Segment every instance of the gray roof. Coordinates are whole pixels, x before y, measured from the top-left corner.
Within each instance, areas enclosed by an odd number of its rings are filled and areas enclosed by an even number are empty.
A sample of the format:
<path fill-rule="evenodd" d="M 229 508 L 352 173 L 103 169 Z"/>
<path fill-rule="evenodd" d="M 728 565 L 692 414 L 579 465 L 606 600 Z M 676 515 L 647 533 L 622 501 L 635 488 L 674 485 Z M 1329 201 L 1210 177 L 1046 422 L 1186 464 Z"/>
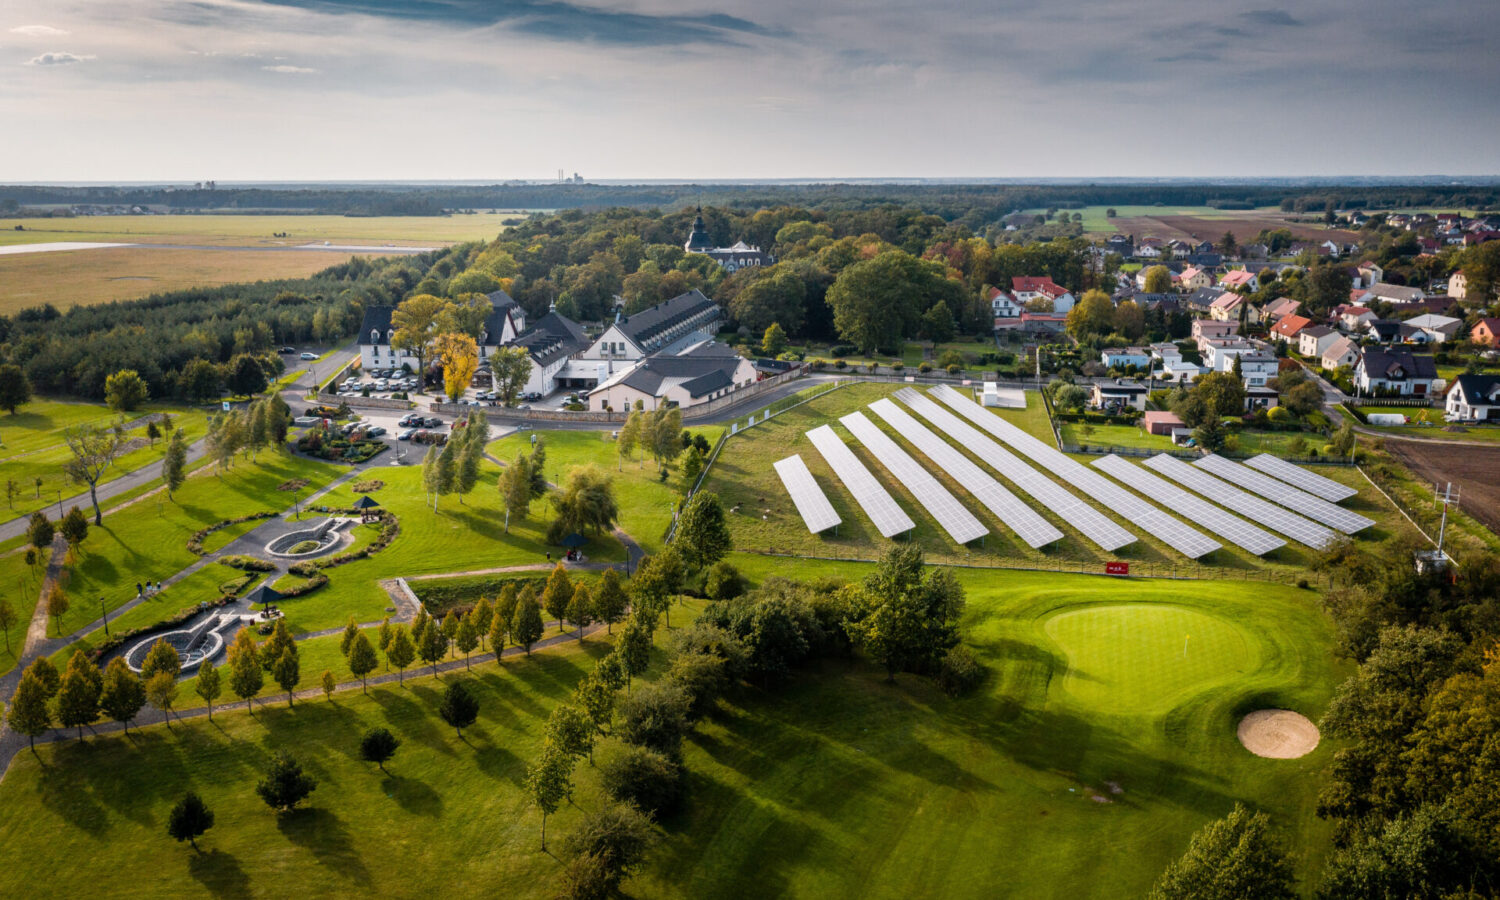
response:
<path fill-rule="evenodd" d="M 727 345 L 711 343 L 682 355 L 658 355 L 647 357 L 621 380 L 622 384 L 655 396 L 665 380 L 672 379 L 683 379 L 680 386 L 695 398 L 733 385 L 734 373 L 742 358 Z"/>
<path fill-rule="evenodd" d="M 638 345 L 643 348 L 657 336 L 673 327 L 698 315 L 710 308 L 718 311 L 718 305 L 699 291 L 695 289 L 626 317 L 622 317 L 617 323 L 622 332 Z"/>
<path fill-rule="evenodd" d="M 516 338 L 514 345 L 526 347 L 535 364 L 544 366 L 561 358 L 566 358 L 588 347 L 591 342 L 581 326 L 553 310 L 537 321 L 530 330 Z"/>
<path fill-rule="evenodd" d="M 1392 352 L 1372 348 L 1365 351 L 1360 364 L 1366 372 L 1377 378 L 1398 380 L 1411 379 L 1436 379 L 1438 375 L 1433 357 L 1416 355 L 1405 352 Z"/>
<path fill-rule="evenodd" d="M 497 346 L 504 333 L 504 320 L 513 312 L 522 313 L 519 304 L 502 289 L 486 295 L 494 310 L 486 317 L 483 329 L 486 338 L 481 343 L 487 346 Z M 366 308 L 359 332 L 359 343 L 368 343 L 371 330 L 379 331 L 383 339 L 388 337 L 394 307 L 383 306 Z"/>

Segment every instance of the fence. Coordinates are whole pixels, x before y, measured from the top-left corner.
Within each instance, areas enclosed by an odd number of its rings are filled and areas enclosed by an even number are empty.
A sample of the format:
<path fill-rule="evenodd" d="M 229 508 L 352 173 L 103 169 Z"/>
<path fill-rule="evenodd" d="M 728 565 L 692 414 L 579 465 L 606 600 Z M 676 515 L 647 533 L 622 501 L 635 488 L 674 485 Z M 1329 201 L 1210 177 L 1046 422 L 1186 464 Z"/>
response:
<path fill-rule="evenodd" d="M 1368 396 L 1348 397 L 1343 401 L 1345 405 L 1357 406 L 1400 407 L 1421 407 L 1429 408 L 1440 405 L 1438 397 L 1426 397 L 1400 396 L 1390 397 Z"/>
<path fill-rule="evenodd" d="M 1164 449 L 1099 445 L 1080 445 L 1063 443 L 1058 446 L 1065 454 L 1104 455 L 1112 454 L 1124 457 L 1149 457 L 1164 454 L 1184 459 L 1197 459 L 1202 457 L 1202 452 L 1181 448 Z M 1323 456 L 1286 456 L 1275 454 L 1288 462 L 1304 465 L 1323 465 L 1347 467 L 1353 465 L 1348 459 Z M 1216 455 L 1232 459 L 1245 459 L 1259 455 L 1262 451 L 1235 450 L 1220 449 Z"/>
<path fill-rule="evenodd" d="M 332 393 L 320 393 L 315 402 L 337 408 L 341 404 L 346 404 L 352 408 L 378 409 L 389 410 L 408 410 L 414 408 L 415 404 L 408 400 L 392 399 L 356 396 L 342 397 Z"/>

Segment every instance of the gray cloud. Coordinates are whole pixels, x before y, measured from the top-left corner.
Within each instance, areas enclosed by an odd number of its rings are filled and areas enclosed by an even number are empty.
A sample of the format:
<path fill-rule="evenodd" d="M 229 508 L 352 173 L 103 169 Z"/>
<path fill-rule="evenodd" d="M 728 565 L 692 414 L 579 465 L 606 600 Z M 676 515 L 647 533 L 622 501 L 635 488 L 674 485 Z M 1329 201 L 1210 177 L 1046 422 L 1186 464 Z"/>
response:
<path fill-rule="evenodd" d="M 282 74 L 317 74 L 321 71 L 316 68 L 298 66 L 286 64 L 278 64 L 274 65 L 261 66 L 261 70 Z"/>
<path fill-rule="evenodd" d="M 26 65 L 43 67 L 50 66 L 59 66 L 75 64 L 94 59 L 92 55 L 77 55 L 66 52 L 48 52 L 35 57 L 28 61 Z"/>
<path fill-rule="evenodd" d="M 46 37 L 65 36 L 71 33 L 65 30 L 46 25 L 25 25 L 9 29 L 10 33 L 31 37 Z"/>
<path fill-rule="evenodd" d="M 1267 26 L 1299 26 L 1304 23 L 1294 18 L 1288 11 L 1281 9 L 1258 9 L 1241 13 L 1240 17 L 1255 24 Z"/>

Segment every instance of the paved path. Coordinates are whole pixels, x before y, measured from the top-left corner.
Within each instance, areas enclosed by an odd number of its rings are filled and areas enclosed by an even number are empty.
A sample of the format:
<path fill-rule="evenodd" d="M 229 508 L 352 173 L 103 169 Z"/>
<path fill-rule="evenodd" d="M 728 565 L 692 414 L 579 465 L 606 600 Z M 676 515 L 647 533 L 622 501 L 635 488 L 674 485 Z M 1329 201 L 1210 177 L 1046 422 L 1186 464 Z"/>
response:
<path fill-rule="evenodd" d="M 19 671 L 23 663 L 29 663 L 34 656 L 34 648 L 45 641 L 48 615 L 46 605 L 43 601 L 51 587 L 56 583 L 63 566 L 67 551 L 67 541 L 60 534 L 54 536 L 50 549 L 50 553 L 45 576 L 39 590 L 38 600 L 26 633 L 21 656 L 14 671 Z M 10 690 L 0 685 L 0 696 L 9 696 Z"/>

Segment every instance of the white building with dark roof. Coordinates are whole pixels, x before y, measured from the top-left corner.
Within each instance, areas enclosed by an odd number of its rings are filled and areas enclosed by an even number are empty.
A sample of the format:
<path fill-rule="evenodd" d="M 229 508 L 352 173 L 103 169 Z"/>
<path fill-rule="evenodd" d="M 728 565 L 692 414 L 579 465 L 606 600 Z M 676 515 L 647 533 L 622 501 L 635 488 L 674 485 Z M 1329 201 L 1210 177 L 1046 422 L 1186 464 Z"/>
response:
<path fill-rule="evenodd" d="M 392 340 L 395 330 L 391 323 L 394 307 L 372 307 L 365 310 L 358 337 L 362 369 L 400 368 L 405 366 L 414 372 L 418 364 L 417 356 L 393 347 Z M 486 295 L 493 307 L 475 338 L 481 359 L 489 357 L 498 349 L 511 343 L 526 330 L 526 314 L 519 304 L 502 289 Z"/>
<path fill-rule="evenodd" d="M 687 408 L 721 398 L 735 390 L 752 384 L 760 378 L 755 365 L 728 345 L 709 340 L 684 349 L 679 353 L 662 352 L 641 359 L 634 365 L 613 374 L 589 392 L 588 407 L 596 411 L 610 410 L 621 411 L 634 408 L 638 401 L 645 410 L 674 406 Z"/>
<path fill-rule="evenodd" d="M 724 269 L 731 272 L 739 269 L 773 264 L 775 259 L 757 247 L 747 245 L 741 240 L 727 248 L 715 247 L 705 225 L 700 207 L 697 211 L 692 230 L 684 246 L 685 252 L 706 255 L 713 259 Z"/>

